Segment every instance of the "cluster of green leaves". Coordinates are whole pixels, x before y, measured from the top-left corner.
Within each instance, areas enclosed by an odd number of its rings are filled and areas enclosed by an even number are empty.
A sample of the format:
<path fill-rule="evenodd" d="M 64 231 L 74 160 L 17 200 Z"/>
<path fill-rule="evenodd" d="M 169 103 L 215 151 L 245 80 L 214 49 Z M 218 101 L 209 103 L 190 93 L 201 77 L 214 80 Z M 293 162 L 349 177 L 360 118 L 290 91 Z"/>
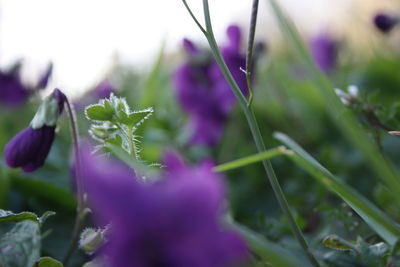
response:
<path fill-rule="evenodd" d="M 140 125 L 153 114 L 153 108 L 148 108 L 141 110 L 131 110 L 125 98 L 115 96 L 113 93 L 108 99 L 101 99 L 98 104 L 89 105 L 85 110 L 85 116 L 93 123 L 90 128 L 89 132 L 93 138 L 101 142 L 102 145 L 105 149 L 109 144 L 123 148 L 128 153 L 140 161 L 139 151 L 140 153 L 138 136 L 135 135 L 135 132 Z"/>

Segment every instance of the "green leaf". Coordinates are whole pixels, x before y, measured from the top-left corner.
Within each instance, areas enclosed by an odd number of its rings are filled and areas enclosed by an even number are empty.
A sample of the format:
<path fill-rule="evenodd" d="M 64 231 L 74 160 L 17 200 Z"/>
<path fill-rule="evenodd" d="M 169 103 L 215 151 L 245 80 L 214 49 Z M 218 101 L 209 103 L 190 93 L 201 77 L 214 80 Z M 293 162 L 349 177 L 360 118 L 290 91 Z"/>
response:
<path fill-rule="evenodd" d="M 39 223 L 41 222 L 39 217 L 35 214 L 31 212 L 28 212 L 14 213 L 10 211 L 2 210 L 1 208 L 0 213 L 0 222 L 20 222 L 26 220 L 30 220 L 34 222 Z"/>
<path fill-rule="evenodd" d="M 286 150 L 284 146 L 281 146 L 276 148 L 268 150 L 262 153 L 259 153 L 229 162 L 222 164 L 219 165 L 214 167 L 213 170 L 217 172 L 222 172 L 235 169 L 238 168 L 251 164 L 275 157 L 276 156 L 282 155 L 287 153 L 291 153 L 290 151 Z"/>
<path fill-rule="evenodd" d="M 275 133 L 273 136 L 296 153 L 288 157 L 304 169 L 318 181 L 324 185 L 329 190 L 337 195 L 351 207 L 369 226 L 389 244 L 393 246 L 396 243 L 400 236 L 400 226 L 371 202 L 352 188 L 340 180 L 325 168 L 288 136 L 282 133 Z"/>
<path fill-rule="evenodd" d="M 326 247 L 338 250 L 356 250 L 354 245 L 353 245 L 347 241 L 341 238 L 336 235 L 330 235 L 326 237 L 325 237 L 322 242 Z"/>
<path fill-rule="evenodd" d="M 122 111 L 117 113 L 119 114 L 118 115 L 116 119 L 118 122 L 128 126 L 133 127 L 133 126 L 137 127 L 143 122 L 150 117 L 153 113 L 153 109 L 152 108 L 148 108 L 146 109 L 137 111 L 133 111 L 128 114 Z"/>
<path fill-rule="evenodd" d="M 104 105 L 98 104 L 88 106 L 85 110 L 85 114 L 86 116 L 89 120 L 102 121 L 111 121 L 113 118 L 114 113 L 113 109 L 106 108 Z"/>
<path fill-rule="evenodd" d="M 117 134 L 114 138 L 110 138 L 105 141 L 106 143 L 120 147 L 122 147 L 123 141 L 121 136 Z"/>
<path fill-rule="evenodd" d="M 40 233 L 39 224 L 30 220 L 24 220 L 26 221 L 19 222 L 8 232 L 0 239 L 0 266 L 15 267 L 25 267 L 34 266 L 35 262 L 39 259 L 40 255 L 41 240 Z"/>
<path fill-rule="evenodd" d="M 50 257 L 43 257 L 39 259 L 39 261 L 35 263 L 34 267 L 63 267 L 63 264 L 57 260 L 54 259 Z"/>

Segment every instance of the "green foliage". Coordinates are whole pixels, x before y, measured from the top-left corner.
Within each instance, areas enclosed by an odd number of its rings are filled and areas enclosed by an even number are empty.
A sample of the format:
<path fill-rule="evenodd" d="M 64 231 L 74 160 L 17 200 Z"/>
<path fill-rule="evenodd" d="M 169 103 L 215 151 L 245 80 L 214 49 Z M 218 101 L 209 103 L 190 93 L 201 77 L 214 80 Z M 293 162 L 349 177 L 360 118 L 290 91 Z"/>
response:
<path fill-rule="evenodd" d="M 333 252 L 329 252 L 325 253 L 324 257 L 324 261 L 330 264 L 330 266 L 350 266 L 385 267 L 388 259 L 389 253 L 389 248 L 386 243 L 381 242 L 371 245 L 366 242 L 360 238 L 355 242 L 350 242 L 339 237 L 335 235 L 330 235 L 324 239 L 324 245 L 337 251 Z"/>
<path fill-rule="evenodd" d="M 396 244 L 400 236 L 400 226 L 372 203 L 361 195 L 356 191 L 341 181 L 331 173 L 305 151 L 297 144 L 287 136 L 281 133 L 276 133 L 275 137 L 295 152 L 296 154 L 292 155 L 291 158 L 297 164 L 303 168 L 321 183 L 329 190 L 336 194 L 359 214 L 371 228 L 375 230 L 383 239 L 391 245 Z"/>
<path fill-rule="evenodd" d="M 38 262 L 35 263 L 34 267 L 63 267 L 63 264 L 60 262 L 50 257 L 41 257 Z"/>
<path fill-rule="evenodd" d="M 39 225 L 38 223 L 30 220 L 27 220 L 16 223 L 15 226 L 0 239 L 0 265 L 10 267 L 18 267 L 33 266 L 40 256 L 41 241 Z"/>
<path fill-rule="evenodd" d="M 85 108 L 85 112 L 87 119 L 91 121 L 92 125 L 89 132 L 93 138 L 101 142 L 103 148 L 108 144 L 118 146 L 124 149 L 128 153 L 140 161 L 138 136 L 134 134 L 138 127 L 153 114 L 153 108 L 148 108 L 141 110 L 131 110 L 125 98 L 119 98 L 112 94 L 109 99 L 101 99 L 98 104 L 91 105 Z"/>

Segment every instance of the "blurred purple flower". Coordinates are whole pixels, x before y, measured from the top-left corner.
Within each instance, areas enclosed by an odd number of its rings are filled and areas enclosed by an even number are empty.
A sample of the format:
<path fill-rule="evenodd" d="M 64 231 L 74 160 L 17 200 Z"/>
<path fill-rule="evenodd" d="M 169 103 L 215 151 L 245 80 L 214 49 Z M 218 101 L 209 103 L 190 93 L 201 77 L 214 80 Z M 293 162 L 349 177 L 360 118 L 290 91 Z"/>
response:
<path fill-rule="evenodd" d="M 53 69 L 53 65 L 54 64 L 50 63 L 47 68 L 45 72 L 40 78 L 36 87 L 36 89 L 44 89 L 46 88 L 50 78 L 52 74 Z"/>
<path fill-rule="evenodd" d="M 12 138 L 6 145 L 4 151 L 4 157 L 6 162 L 10 167 L 15 168 L 21 167 L 24 172 L 31 172 L 41 167 L 44 163 L 51 148 L 55 135 L 55 124 L 51 123 L 47 126 L 44 122 L 39 129 L 32 124 Z M 65 96 L 59 89 L 55 89 L 51 97 L 56 100 L 58 107 L 56 111 L 59 115 L 63 110 L 65 100 Z"/>
<path fill-rule="evenodd" d="M 20 69 L 21 63 L 17 62 L 10 70 L 6 71 L 0 71 L 0 102 L 5 105 L 12 107 L 18 106 L 26 102 L 30 94 L 30 90 L 25 86 L 23 84 L 20 78 Z"/>
<path fill-rule="evenodd" d="M 96 98 L 96 100 L 107 98 L 111 95 L 110 94 L 116 91 L 112 84 L 111 83 L 108 79 L 106 79 L 100 83 L 91 93 L 92 96 Z"/>
<path fill-rule="evenodd" d="M 236 25 L 232 25 L 227 28 L 226 34 L 227 32 L 228 41 L 225 45 L 221 47 L 221 53 L 224 59 L 236 82 L 244 95 L 248 95 L 248 90 L 246 78 L 245 74 L 241 69 L 245 69 L 246 59 L 245 55 L 241 51 L 241 44 L 242 36 L 240 28 Z M 221 71 L 217 63 L 214 60 L 211 72 L 212 78 L 216 83 L 215 87 L 220 87 L 218 91 L 226 91 L 225 96 L 225 109 L 229 112 L 235 102 L 235 97 L 232 92 Z M 253 70 L 248 70 L 251 72 Z"/>
<path fill-rule="evenodd" d="M 23 84 L 20 75 L 21 62 L 17 61 L 9 70 L 5 71 L 0 71 L 0 103 L 1 103 L 10 107 L 16 107 L 26 102 L 30 95 L 37 89 L 42 89 L 46 87 L 52 72 L 52 64 L 50 64 L 46 71 L 40 79 L 38 83 L 35 87 Z"/>
<path fill-rule="evenodd" d="M 193 144 L 212 146 L 218 142 L 222 134 L 223 127 L 236 100 L 230 88 L 216 62 L 210 58 L 209 53 L 201 50 L 188 39 L 183 39 L 183 45 L 189 59 L 177 69 L 174 75 L 174 82 L 177 98 L 180 104 L 185 111 L 189 113 L 189 126 L 192 133 L 190 141 Z M 240 52 L 241 40 L 241 33 L 238 26 L 230 26 L 227 30 L 228 41 L 226 45 L 221 47 L 221 52 L 233 76 L 243 93 L 247 96 L 248 90 L 245 74 L 239 69 L 245 67 L 245 56 Z"/>
<path fill-rule="evenodd" d="M 102 99 L 107 98 L 109 97 L 111 93 L 115 93 L 117 91 L 115 87 L 112 84 L 109 79 L 104 79 L 106 80 L 101 81 L 96 87 L 89 91 L 81 97 L 81 98 L 74 101 L 74 106 L 78 109 L 84 109 L 85 106 L 98 102 L 98 100 Z"/>
<path fill-rule="evenodd" d="M 399 19 L 395 16 L 389 14 L 383 13 L 379 13 L 375 15 L 373 20 L 375 25 L 380 31 L 384 33 L 388 33 L 399 21 Z"/>
<path fill-rule="evenodd" d="M 315 62 L 319 69 L 326 73 L 331 72 L 335 68 L 337 63 L 338 45 L 337 41 L 333 37 L 332 35 L 326 32 L 321 32 L 313 38 L 310 42 L 310 47 L 313 58 Z"/>
<path fill-rule="evenodd" d="M 246 259 L 247 253 L 247 248 L 236 233 L 220 228 L 220 222 L 221 208 L 224 198 L 223 184 L 218 175 L 212 172 L 212 164 L 208 161 L 197 167 L 187 167 L 182 160 L 171 154 L 166 157 L 167 172 L 160 180 L 150 183 L 141 183 L 136 179 L 133 171 L 123 166 L 94 157 L 90 152 L 89 146 L 85 145 L 82 151 L 83 179 L 96 218 L 102 224 L 112 223 L 108 237 L 108 242 L 102 250 L 109 257 L 111 266 L 122 267 L 168 266 L 181 267 L 191 266 L 208 267 L 228 266 Z"/>

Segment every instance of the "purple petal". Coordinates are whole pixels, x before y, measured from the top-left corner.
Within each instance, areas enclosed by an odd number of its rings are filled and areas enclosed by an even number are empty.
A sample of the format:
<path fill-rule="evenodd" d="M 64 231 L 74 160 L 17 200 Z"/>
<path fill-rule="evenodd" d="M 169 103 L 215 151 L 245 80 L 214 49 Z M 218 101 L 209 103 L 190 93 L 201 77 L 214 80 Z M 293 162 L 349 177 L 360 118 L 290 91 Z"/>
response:
<path fill-rule="evenodd" d="M 45 72 L 41 77 L 39 80 L 37 85 L 36 88 L 40 90 L 46 88 L 50 78 L 52 74 L 53 69 L 53 65 L 54 64 L 50 63 L 47 68 Z"/>
<path fill-rule="evenodd" d="M 54 140 L 55 132 L 55 127 L 51 127 L 45 126 L 39 129 L 35 130 L 29 126 L 18 134 L 12 139 L 9 142 L 5 147 L 4 151 L 4 155 L 6 162 L 10 167 L 15 168 L 21 167 L 25 172 L 31 172 L 41 167 L 44 163 L 50 150 L 52 144 Z"/>

